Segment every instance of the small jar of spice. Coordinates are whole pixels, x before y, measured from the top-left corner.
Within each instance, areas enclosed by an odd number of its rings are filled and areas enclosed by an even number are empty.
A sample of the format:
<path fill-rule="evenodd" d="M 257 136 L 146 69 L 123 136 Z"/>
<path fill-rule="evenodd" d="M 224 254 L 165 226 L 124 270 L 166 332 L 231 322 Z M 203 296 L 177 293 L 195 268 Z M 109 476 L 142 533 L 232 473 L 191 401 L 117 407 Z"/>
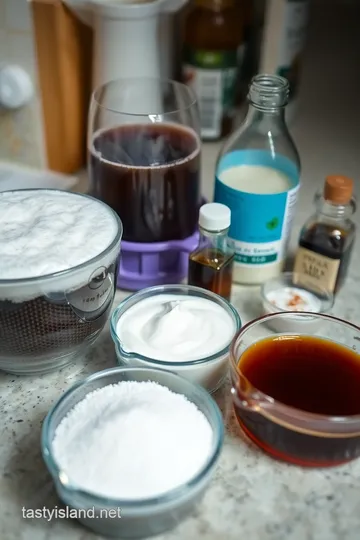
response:
<path fill-rule="evenodd" d="M 334 175 L 326 178 L 322 195 L 316 197 L 317 212 L 309 218 L 302 228 L 295 260 L 294 271 L 309 285 L 320 286 L 334 293 L 338 292 L 344 282 L 348 269 L 355 238 L 355 225 L 350 217 L 356 210 L 353 194 L 353 182 L 348 176 Z"/>

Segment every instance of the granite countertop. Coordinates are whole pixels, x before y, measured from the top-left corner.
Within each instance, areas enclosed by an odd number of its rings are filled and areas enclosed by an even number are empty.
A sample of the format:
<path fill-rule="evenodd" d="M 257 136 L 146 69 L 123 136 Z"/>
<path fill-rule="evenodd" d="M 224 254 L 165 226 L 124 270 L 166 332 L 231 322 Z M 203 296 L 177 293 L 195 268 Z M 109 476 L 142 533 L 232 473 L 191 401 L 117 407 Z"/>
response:
<path fill-rule="evenodd" d="M 217 472 L 203 502 L 195 514 L 173 531 L 156 538 L 160 540 L 186 540 L 190 539 L 213 540 L 238 540 L 240 535 L 253 540 L 357 540 L 360 527 L 360 460 L 333 469 L 309 470 L 274 461 L 262 453 L 242 435 L 235 421 L 229 397 L 229 389 L 226 385 L 215 396 L 224 416 L 226 427 L 225 443 Z M 73 521 L 61 520 L 46 521 L 42 519 L 29 520 L 22 517 L 22 509 L 53 508 L 59 503 L 40 454 L 40 426 L 50 407 L 74 382 L 92 373 L 115 365 L 115 354 L 107 325 L 96 344 L 84 358 L 60 371 L 38 377 L 20 377 L 0 374 L 0 411 L 3 423 L 0 444 L 0 463 L 2 480 L 0 484 L 0 540 L 88 540 L 99 538 Z M 353 269 L 336 302 L 336 314 L 352 321 L 360 320 L 360 290 L 355 294 L 355 273 Z M 260 313 L 256 296 L 259 289 L 235 287 L 233 301 L 245 323 Z M 351 268 L 360 267 L 359 251 Z M 115 306 L 126 294 L 120 291 L 116 295 Z"/>
<path fill-rule="evenodd" d="M 337 468 L 311 470 L 276 462 L 263 454 L 243 437 L 234 419 L 226 386 L 215 396 L 223 412 L 227 430 L 225 443 L 217 473 L 201 505 L 195 515 L 157 540 L 237 540 L 242 537 L 251 540 L 358 540 L 360 528 L 360 460 Z M 22 508 L 53 508 L 59 503 L 40 455 L 40 428 L 46 413 L 63 392 L 76 381 L 92 373 L 115 365 L 115 354 L 107 326 L 95 345 L 84 358 L 58 372 L 34 378 L 0 374 L 0 410 L 2 417 L 0 448 L 0 540 L 88 540 L 99 538 L 73 521 L 61 520 L 46 521 L 42 519 L 29 520 L 22 517 Z M 343 87 L 350 74 L 349 45 L 337 35 L 340 28 L 344 27 L 353 52 L 360 49 L 356 27 L 352 22 L 357 18 L 349 7 L 342 19 L 327 11 L 321 37 L 313 24 L 310 30 L 310 49 L 306 66 L 298 119 L 292 129 L 303 159 L 303 184 L 292 240 L 294 245 L 301 225 L 309 214 L 314 193 L 321 185 L 326 174 L 339 171 L 356 179 L 359 172 L 359 126 L 352 112 L 360 93 L 360 87 L 355 84 Z M 350 271 L 345 287 L 338 295 L 334 309 L 336 315 L 356 323 L 360 321 L 360 291 L 358 282 L 360 263 L 360 234 L 358 236 Z M 245 322 L 259 315 L 258 288 L 235 287 L 232 300 Z M 205 196 L 212 198 L 213 169 L 219 145 L 205 145 L 203 164 L 203 189 Z M 333 69 L 333 60 L 327 63 L 327 58 L 346 58 Z M 115 306 L 126 293 L 118 291 Z M 321 65 L 326 66 L 328 77 L 317 68 Z M 328 39 L 336 33 L 336 42 Z"/>
<path fill-rule="evenodd" d="M 219 466 L 213 481 L 196 513 L 169 533 L 159 536 L 156 540 L 219 540 L 238 540 L 240 535 L 253 540 L 358 540 L 360 527 L 360 460 L 332 469 L 305 469 L 275 461 L 265 455 L 243 436 L 235 421 L 229 397 L 229 388 L 225 386 L 214 395 L 223 413 L 226 429 L 226 438 Z M 62 519 L 47 521 L 43 519 L 30 520 L 22 518 L 22 509 L 55 508 L 59 503 L 40 454 L 40 433 L 42 421 L 51 406 L 74 382 L 92 373 L 115 365 L 115 354 L 107 325 L 97 343 L 84 358 L 58 372 L 38 377 L 20 377 L 0 374 L 0 413 L 2 417 L 2 429 L 0 443 L 0 469 L 1 473 L 0 494 L 0 540 L 89 540 L 99 538 L 75 522 Z M 360 316 L 360 292 L 355 280 L 360 263 L 360 250 L 354 258 L 351 272 L 346 285 L 336 300 L 335 314 L 348 320 L 357 321 Z M 232 300 L 245 322 L 259 315 L 258 288 L 235 287 Z M 119 290 L 116 296 L 115 305 L 127 294 Z"/>

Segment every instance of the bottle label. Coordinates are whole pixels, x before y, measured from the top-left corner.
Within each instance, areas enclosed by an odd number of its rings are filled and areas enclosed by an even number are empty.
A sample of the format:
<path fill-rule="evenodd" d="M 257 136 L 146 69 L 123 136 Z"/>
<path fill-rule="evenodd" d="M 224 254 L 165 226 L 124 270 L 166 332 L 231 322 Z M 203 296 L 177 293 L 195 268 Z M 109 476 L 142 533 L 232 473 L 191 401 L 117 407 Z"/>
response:
<path fill-rule="evenodd" d="M 300 285 L 313 286 L 317 288 L 321 287 L 334 293 L 340 264 L 340 259 L 334 259 L 324 256 L 302 247 L 299 247 L 296 255 L 294 267 L 294 272 L 299 274 L 297 281 Z"/>
<path fill-rule="evenodd" d="M 286 4 L 284 25 L 282 38 L 280 42 L 278 74 L 288 79 L 290 84 L 290 94 L 289 99 L 293 99 L 297 94 L 299 83 L 302 58 L 302 54 L 305 42 L 308 18 L 309 6 L 309 0 L 287 0 Z"/>
<path fill-rule="evenodd" d="M 240 267 L 262 267 L 283 261 L 285 257 L 296 203 L 299 185 L 299 171 L 297 166 L 289 159 L 283 156 L 272 156 L 270 152 L 259 150 L 236 150 L 223 156 L 218 166 L 215 188 L 215 201 L 224 204 L 230 208 L 232 217 L 229 237 L 232 247 L 235 252 L 235 260 Z M 269 185 L 269 194 L 251 193 L 253 179 L 249 183 L 249 193 L 236 188 L 236 168 L 245 165 L 260 166 L 280 172 L 283 178 L 287 179 L 291 189 L 278 193 L 271 194 L 271 186 Z M 223 181 L 222 174 L 229 169 L 233 170 L 231 186 Z M 259 182 L 266 182 L 265 168 Z"/>
<path fill-rule="evenodd" d="M 185 52 L 183 70 L 183 76 L 185 83 L 192 88 L 197 97 L 199 106 L 201 125 L 201 136 L 205 138 L 217 138 L 221 136 L 222 122 L 224 115 L 231 115 L 235 102 L 237 77 L 239 65 L 239 51 L 236 49 L 232 51 L 219 51 L 197 50 L 186 48 Z"/>

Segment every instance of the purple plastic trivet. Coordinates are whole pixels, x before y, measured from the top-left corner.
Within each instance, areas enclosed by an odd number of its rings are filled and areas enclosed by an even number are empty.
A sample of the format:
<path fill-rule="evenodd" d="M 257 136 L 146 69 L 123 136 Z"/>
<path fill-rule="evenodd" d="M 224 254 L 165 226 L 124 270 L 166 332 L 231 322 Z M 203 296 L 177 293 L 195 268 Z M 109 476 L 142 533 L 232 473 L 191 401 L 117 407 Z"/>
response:
<path fill-rule="evenodd" d="M 121 244 L 121 249 L 120 262 L 117 283 L 118 288 L 134 291 L 157 285 L 168 284 L 175 284 L 179 283 L 187 276 L 188 270 L 188 263 L 189 253 L 197 247 L 199 239 L 199 233 L 196 231 L 193 235 L 183 240 L 154 243 L 135 243 L 123 241 Z"/>

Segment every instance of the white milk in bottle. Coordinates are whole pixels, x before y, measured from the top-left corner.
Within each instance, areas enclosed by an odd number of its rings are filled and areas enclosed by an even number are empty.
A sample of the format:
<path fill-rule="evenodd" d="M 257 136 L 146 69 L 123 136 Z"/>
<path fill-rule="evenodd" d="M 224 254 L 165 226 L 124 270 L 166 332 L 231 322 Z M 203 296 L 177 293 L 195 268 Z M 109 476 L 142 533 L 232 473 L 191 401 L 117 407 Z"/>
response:
<path fill-rule="evenodd" d="M 232 219 L 229 237 L 235 252 L 234 281 L 246 284 L 259 284 L 281 273 L 283 269 L 299 187 L 300 165 L 297 151 L 284 122 L 284 108 L 287 102 L 288 84 L 286 80 L 278 76 L 266 75 L 257 75 L 250 86 L 249 100 L 250 104 L 248 115 L 239 130 L 233 134 L 225 145 L 217 164 L 215 190 L 215 201 L 226 205 L 231 209 Z"/>

